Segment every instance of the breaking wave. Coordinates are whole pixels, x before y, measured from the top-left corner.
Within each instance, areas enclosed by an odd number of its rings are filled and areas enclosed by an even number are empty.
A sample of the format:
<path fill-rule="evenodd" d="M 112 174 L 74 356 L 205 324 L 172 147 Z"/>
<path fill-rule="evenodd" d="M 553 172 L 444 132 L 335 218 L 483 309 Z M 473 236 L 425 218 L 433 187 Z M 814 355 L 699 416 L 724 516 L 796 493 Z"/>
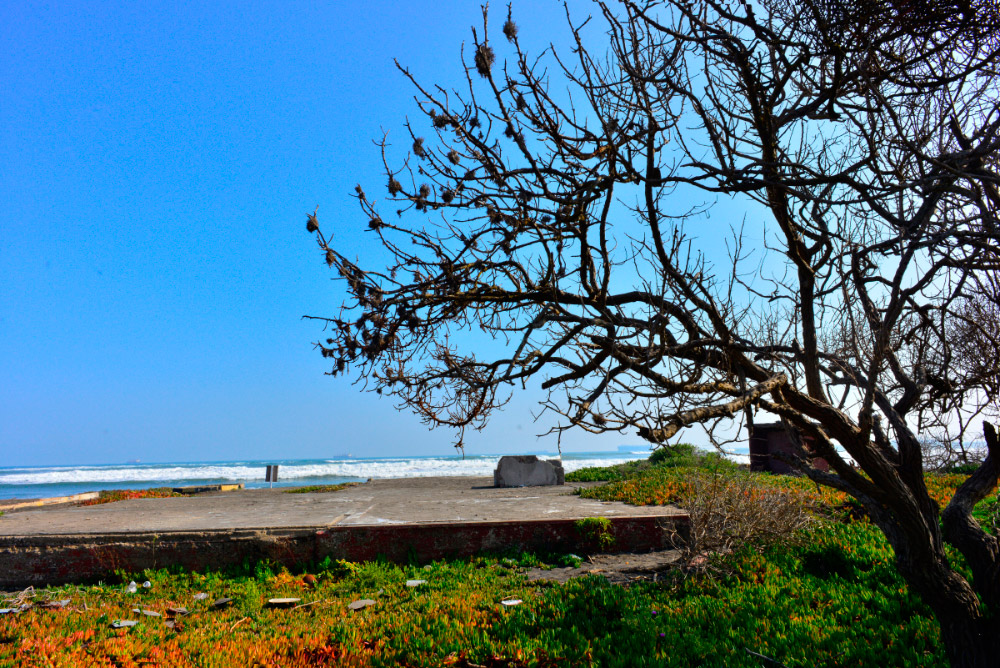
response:
<path fill-rule="evenodd" d="M 357 458 L 302 460 L 207 462 L 59 467 L 30 467 L 0 468 L 0 498 L 31 497 L 73 493 L 105 488 L 168 486 L 242 482 L 249 487 L 265 486 L 264 475 L 266 464 L 279 464 L 279 483 L 284 484 L 328 484 L 377 478 L 433 477 L 438 476 L 491 476 L 501 455 L 476 455 L 463 458 L 458 456 L 395 458 Z M 579 453 L 563 455 L 562 460 L 566 472 L 589 466 L 607 466 L 644 457 L 639 453 L 617 452 L 613 453 Z"/>

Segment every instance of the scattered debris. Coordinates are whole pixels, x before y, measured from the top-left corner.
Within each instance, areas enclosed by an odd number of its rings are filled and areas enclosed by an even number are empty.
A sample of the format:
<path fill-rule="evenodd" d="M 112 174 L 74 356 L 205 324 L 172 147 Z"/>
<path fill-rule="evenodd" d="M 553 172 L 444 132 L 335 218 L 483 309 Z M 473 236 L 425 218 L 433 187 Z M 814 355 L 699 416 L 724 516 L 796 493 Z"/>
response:
<path fill-rule="evenodd" d="M 152 617 L 161 617 L 160 613 L 152 610 L 148 610 L 139 608 L 135 608 L 131 610 L 134 613 Z"/>
<path fill-rule="evenodd" d="M 49 601 L 39 605 L 40 608 L 49 609 L 62 609 L 71 602 L 71 599 L 63 599 L 61 600 Z"/>
<path fill-rule="evenodd" d="M 318 581 L 315 575 L 310 574 L 306 574 L 302 579 L 305 584 L 313 588 L 317 586 Z"/>
<path fill-rule="evenodd" d="M 18 594 L 11 603 L 15 606 L 23 608 L 25 604 L 30 604 L 30 602 L 35 596 L 35 591 L 33 586 L 29 586 Z"/>
<path fill-rule="evenodd" d="M 283 608 L 292 607 L 302 600 L 299 598 L 273 598 L 268 600 L 266 606 L 273 608 Z"/>
<path fill-rule="evenodd" d="M 112 628 L 118 629 L 131 627 L 136 626 L 139 622 L 132 620 L 116 620 L 111 623 Z"/>
<path fill-rule="evenodd" d="M 137 585 L 135 581 L 131 581 L 127 586 L 127 592 L 131 594 L 137 593 Z"/>
<path fill-rule="evenodd" d="M 376 604 L 375 600 L 369 599 L 361 599 L 353 601 L 347 607 L 352 610 L 357 611 Z"/>
<path fill-rule="evenodd" d="M 506 599 L 501 601 L 501 605 L 509 607 L 516 606 L 522 603 L 522 599 Z"/>
<path fill-rule="evenodd" d="M 292 608 L 295 610 L 320 603 L 324 602 L 323 600 L 317 598 L 317 600 L 297 605 Z M 327 604 L 330 601 L 325 601 Z"/>
<path fill-rule="evenodd" d="M 210 607 L 213 609 L 220 609 L 225 607 L 231 604 L 233 599 L 226 597 L 222 597 L 213 602 Z"/>
<path fill-rule="evenodd" d="M 3 608 L 1 609 L 0 610 L 0 615 L 7 614 L 15 614 L 21 611 L 20 610 L 19 608 Z"/>
<path fill-rule="evenodd" d="M 414 588 L 426 583 L 426 580 L 418 579 L 408 580 L 407 579 L 406 584 L 407 587 Z"/>
<path fill-rule="evenodd" d="M 209 594 L 200 592 L 194 594 L 193 597 L 194 600 L 204 600 L 209 598 Z"/>
<path fill-rule="evenodd" d="M 188 609 L 184 607 L 171 607 L 166 609 L 167 617 L 175 617 L 182 616 L 190 614 L 189 613 Z"/>
<path fill-rule="evenodd" d="M 148 580 L 143 582 L 141 586 L 144 588 L 148 589 L 152 587 L 152 583 Z"/>

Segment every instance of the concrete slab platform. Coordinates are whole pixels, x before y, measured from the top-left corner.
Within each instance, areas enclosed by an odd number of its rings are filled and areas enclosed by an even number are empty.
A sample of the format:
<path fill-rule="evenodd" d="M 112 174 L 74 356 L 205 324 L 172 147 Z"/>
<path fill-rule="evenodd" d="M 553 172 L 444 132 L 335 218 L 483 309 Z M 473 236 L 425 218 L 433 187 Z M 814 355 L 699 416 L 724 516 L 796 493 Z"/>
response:
<path fill-rule="evenodd" d="M 218 568 L 252 559 L 266 558 L 290 565 L 330 557 L 359 561 L 377 558 L 427 560 L 511 549 L 588 552 L 594 539 L 578 528 L 575 520 L 588 517 L 608 517 L 615 550 L 634 552 L 669 548 L 671 533 L 684 533 L 688 516 L 674 507 L 641 507 L 583 499 L 572 492 L 588 483 L 551 487 L 493 488 L 492 479 L 447 477 L 379 480 L 329 493 L 290 494 L 284 489 L 239 490 L 188 497 L 132 500 L 85 507 L 41 507 L 0 516 L 0 587 L 6 588 L 98 579 L 118 569 L 133 571 L 176 564 L 195 569 Z"/>

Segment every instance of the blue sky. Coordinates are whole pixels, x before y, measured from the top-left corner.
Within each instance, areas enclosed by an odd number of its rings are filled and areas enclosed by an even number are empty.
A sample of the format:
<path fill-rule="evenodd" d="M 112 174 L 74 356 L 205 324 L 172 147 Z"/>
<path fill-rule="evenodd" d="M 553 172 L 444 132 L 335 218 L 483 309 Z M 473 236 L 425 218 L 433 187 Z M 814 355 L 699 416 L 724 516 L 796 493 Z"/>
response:
<path fill-rule="evenodd" d="M 415 115 L 411 89 L 392 64 L 395 56 L 427 82 L 460 83 L 459 48 L 482 18 L 476 2 L 430 2 L 118 3 L 92 2 L 3 3 L 0 9 L 0 466 L 248 458 L 450 453 L 450 433 L 427 431 L 416 418 L 340 379 L 324 376 L 328 363 L 311 350 L 321 331 L 301 315 L 333 313 L 341 297 L 304 226 L 306 213 L 319 205 L 323 227 L 363 257 L 372 241 L 350 196 L 355 183 L 382 184 L 379 156 L 372 142 L 384 128 L 401 136 L 406 115 Z M 554 440 L 536 441 L 530 396 L 516 400 L 488 431 L 467 437 L 470 452 L 519 452 L 555 448 Z M 566 38 L 561 4 L 538 0 L 514 8 L 524 41 L 535 46 Z M 599 439 L 580 434 L 563 442 L 569 450 L 608 448 L 638 440 L 617 435 Z M 498 30 L 507 7 L 497 5 L 494 26 Z"/>

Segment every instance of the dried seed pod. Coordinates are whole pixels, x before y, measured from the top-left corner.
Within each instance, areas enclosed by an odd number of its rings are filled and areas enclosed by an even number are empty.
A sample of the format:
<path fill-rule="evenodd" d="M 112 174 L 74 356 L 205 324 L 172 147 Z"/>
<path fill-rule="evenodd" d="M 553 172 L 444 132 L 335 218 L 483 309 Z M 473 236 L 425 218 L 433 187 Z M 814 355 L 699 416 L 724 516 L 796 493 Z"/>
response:
<path fill-rule="evenodd" d="M 518 26 L 514 23 L 512 19 L 508 18 L 504 24 L 502 29 L 505 36 L 510 42 L 514 42 L 517 36 L 518 32 Z"/>
<path fill-rule="evenodd" d="M 318 229 L 318 222 L 315 214 L 309 214 L 307 218 L 307 223 L 306 227 L 308 232 L 315 233 Z"/>
<path fill-rule="evenodd" d="M 414 154 L 421 158 L 427 158 L 427 151 L 424 145 L 425 138 L 421 137 L 414 138 L 412 149 Z"/>
<path fill-rule="evenodd" d="M 475 53 L 474 60 L 477 71 L 484 78 L 488 78 L 492 66 L 495 61 L 495 55 L 491 47 L 484 43 L 479 45 Z"/>
<path fill-rule="evenodd" d="M 458 165 L 460 162 L 460 154 L 453 148 L 447 155 L 448 160 L 454 165 Z"/>
<path fill-rule="evenodd" d="M 388 183 L 388 188 L 389 194 L 393 197 L 402 191 L 402 187 L 400 183 L 394 178 L 390 176 Z"/>

